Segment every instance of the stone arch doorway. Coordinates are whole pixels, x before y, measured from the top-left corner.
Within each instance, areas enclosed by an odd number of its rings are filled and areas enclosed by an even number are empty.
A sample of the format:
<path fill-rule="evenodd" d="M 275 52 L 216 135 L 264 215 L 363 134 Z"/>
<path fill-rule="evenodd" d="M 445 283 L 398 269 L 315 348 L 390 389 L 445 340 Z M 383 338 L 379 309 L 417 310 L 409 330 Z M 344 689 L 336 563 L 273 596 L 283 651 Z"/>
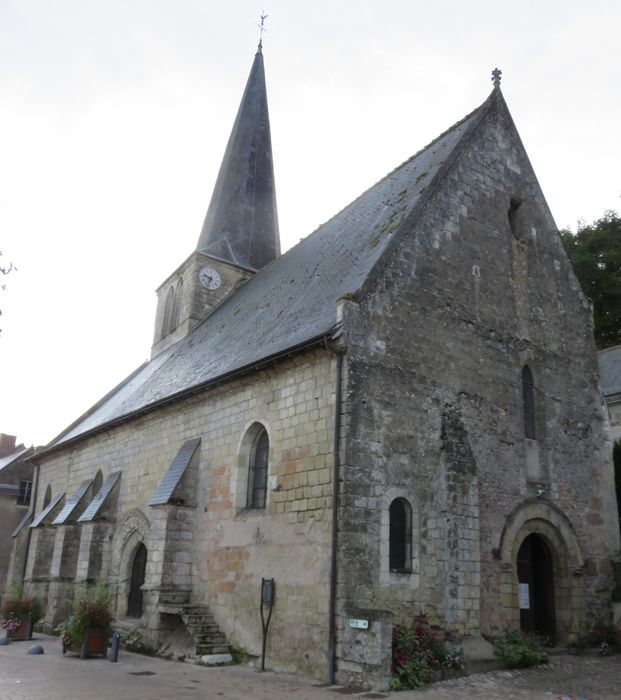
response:
<path fill-rule="evenodd" d="M 556 644 L 571 643 L 584 633 L 586 601 L 583 580 L 584 562 L 578 540 L 569 519 L 553 504 L 539 500 L 529 500 L 517 507 L 509 516 L 503 529 L 495 555 L 499 562 L 498 582 L 500 587 L 501 601 L 500 629 L 507 628 L 518 629 L 527 623 L 522 612 L 526 599 L 526 590 L 519 585 L 526 582 L 523 562 L 530 561 L 531 568 L 538 569 L 543 567 L 544 571 L 533 572 L 538 588 L 539 607 L 548 608 L 551 618 L 546 621 L 538 618 L 535 624 L 549 628 L 553 625 L 554 634 L 550 641 Z M 551 570 L 551 576 L 545 577 L 545 567 Z M 529 605 L 531 592 L 529 587 L 528 595 Z"/>
<path fill-rule="evenodd" d="M 552 556 L 548 545 L 540 535 L 534 533 L 527 536 L 520 546 L 517 556 L 517 571 L 519 586 L 520 627 L 525 633 L 537 635 L 553 645 L 556 639 L 555 602 L 554 597 L 554 569 Z"/>
<path fill-rule="evenodd" d="M 132 574 L 138 551 L 141 544 L 147 549 L 150 529 L 150 522 L 140 510 L 132 509 L 124 514 L 118 524 L 113 537 L 111 571 L 110 583 L 116 589 L 115 604 L 116 616 L 121 618 L 127 615 L 130 590 L 132 586 Z M 147 561 L 144 580 L 147 587 L 151 584 L 149 571 L 152 562 Z M 144 596 L 144 589 L 142 589 L 143 597 L 143 613 L 145 607 L 148 608 L 148 595 Z"/>
<path fill-rule="evenodd" d="M 127 616 L 133 618 L 140 618 L 143 613 L 143 594 L 142 587 L 145 581 L 146 566 L 147 560 L 147 547 L 141 542 L 137 547 L 134 554 L 131 568 L 129 589 L 127 607 Z"/>

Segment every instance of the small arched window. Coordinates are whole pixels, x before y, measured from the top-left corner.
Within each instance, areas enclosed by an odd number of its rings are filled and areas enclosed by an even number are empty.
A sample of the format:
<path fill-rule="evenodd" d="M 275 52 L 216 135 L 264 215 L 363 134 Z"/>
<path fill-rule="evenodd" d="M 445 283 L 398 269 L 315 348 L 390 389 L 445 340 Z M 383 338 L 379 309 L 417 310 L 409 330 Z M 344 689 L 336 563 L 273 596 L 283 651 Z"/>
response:
<path fill-rule="evenodd" d="M 166 297 L 162 327 L 162 338 L 167 336 L 173 328 L 174 318 L 175 295 L 172 285 L 168 290 Z"/>
<path fill-rule="evenodd" d="M 409 502 L 403 498 L 397 498 L 390 503 L 389 514 L 389 565 L 390 571 L 396 572 L 407 573 L 411 572 L 411 546 L 412 512 Z"/>
<path fill-rule="evenodd" d="M 174 316 L 171 331 L 178 326 L 181 320 L 182 310 L 183 283 L 183 279 L 180 279 L 176 289 L 175 298 L 175 303 Z"/>
<path fill-rule="evenodd" d="M 528 366 L 526 364 L 522 370 L 522 388 L 524 434 L 527 439 L 536 440 L 536 422 L 535 407 L 534 384 L 532 374 Z"/>
<path fill-rule="evenodd" d="M 250 456 L 248 475 L 248 490 L 247 507 L 256 509 L 265 508 L 266 499 L 269 447 L 269 440 L 267 432 L 263 427 L 257 435 L 254 441 Z"/>
<path fill-rule="evenodd" d="M 95 497 L 101 489 L 103 482 L 103 477 L 101 469 L 99 469 L 96 474 L 93 480 L 91 492 L 91 499 Z"/>
<path fill-rule="evenodd" d="M 48 485 L 45 492 L 43 503 L 43 508 L 47 507 L 47 506 L 51 501 L 52 496 L 52 492 L 51 485 Z"/>

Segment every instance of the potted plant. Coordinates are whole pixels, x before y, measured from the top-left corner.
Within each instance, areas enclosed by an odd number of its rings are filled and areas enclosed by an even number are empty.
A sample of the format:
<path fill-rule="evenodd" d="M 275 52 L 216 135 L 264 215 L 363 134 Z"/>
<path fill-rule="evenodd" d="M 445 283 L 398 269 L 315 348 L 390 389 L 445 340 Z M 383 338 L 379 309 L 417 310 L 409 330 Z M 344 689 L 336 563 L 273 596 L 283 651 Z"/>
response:
<path fill-rule="evenodd" d="M 32 628 L 34 624 L 41 616 L 41 609 L 37 599 L 24 598 L 20 595 L 10 596 L 2 604 L 2 620 L 1 625 L 7 632 L 7 636 L 14 640 L 26 640 L 32 638 Z"/>
<path fill-rule="evenodd" d="M 100 654 L 105 657 L 107 653 L 108 640 L 112 632 L 113 616 L 110 611 L 107 601 L 99 599 L 91 600 L 82 597 L 74 607 L 72 614 L 64 624 L 61 640 L 63 645 L 63 653 L 70 652 L 77 653 L 84 659 L 91 656 Z"/>

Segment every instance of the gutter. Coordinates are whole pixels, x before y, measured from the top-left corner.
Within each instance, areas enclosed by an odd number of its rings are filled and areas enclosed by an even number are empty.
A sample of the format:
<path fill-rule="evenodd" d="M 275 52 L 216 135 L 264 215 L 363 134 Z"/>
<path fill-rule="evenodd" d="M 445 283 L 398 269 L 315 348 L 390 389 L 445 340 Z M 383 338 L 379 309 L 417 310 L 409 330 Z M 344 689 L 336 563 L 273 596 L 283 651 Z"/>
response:
<path fill-rule="evenodd" d="M 340 446 L 342 375 L 343 357 L 344 351 L 325 345 L 336 354 L 335 416 L 334 421 L 333 468 L 332 484 L 333 492 L 331 554 L 329 588 L 328 650 L 327 659 L 328 663 L 327 674 L 327 685 L 334 685 L 335 681 L 336 643 L 336 613 L 338 570 L 338 519 L 339 497 L 340 463 Z"/>
<path fill-rule="evenodd" d="M 283 359 L 318 346 L 326 347 L 329 339 L 334 336 L 335 326 L 327 331 L 300 344 L 266 357 L 256 362 L 241 367 L 219 376 L 165 397 L 115 418 L 57 444 L 53 444 L 30 457 L 26 461 L 48 455 L 58 450 L 63 449 L 89 437 L 141 416 L 166 405 L 176 402 L 244 375 L 254 372 Z"/>

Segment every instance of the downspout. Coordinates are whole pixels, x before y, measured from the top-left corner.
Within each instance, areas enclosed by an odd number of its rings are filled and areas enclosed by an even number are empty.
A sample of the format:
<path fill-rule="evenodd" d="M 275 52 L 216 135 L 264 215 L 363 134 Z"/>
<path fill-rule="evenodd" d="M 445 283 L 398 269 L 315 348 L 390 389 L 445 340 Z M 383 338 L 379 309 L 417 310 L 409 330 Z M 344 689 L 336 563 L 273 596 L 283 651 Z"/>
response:
<path fill-rule="evenodd" d="M 336 620 L 337 576 L 338 513 L 339 497 L 339 455 L 341 412 L 342 371 L 343 359 L 343 354 L 336 349 L 330 348 L 336 355 L 335 417 L 334 424 L 333 475 L 332 483 L 333 491 L 332 519 L 331 565 L 330 570 L 328 648 L 328 685 L 334 685 L 335 679 L 335 670 Z"/>

